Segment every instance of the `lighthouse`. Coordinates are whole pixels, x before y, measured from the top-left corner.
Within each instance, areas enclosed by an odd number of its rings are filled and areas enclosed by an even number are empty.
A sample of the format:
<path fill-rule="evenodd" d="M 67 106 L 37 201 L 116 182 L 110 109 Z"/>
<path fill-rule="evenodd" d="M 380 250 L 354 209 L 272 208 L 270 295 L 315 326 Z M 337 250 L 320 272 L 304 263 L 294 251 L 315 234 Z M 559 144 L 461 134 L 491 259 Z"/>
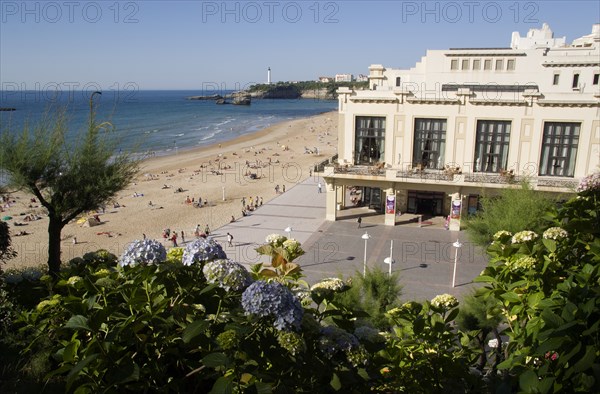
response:
<path fill-rule="evenodd" d="M 267 84 L 271 85 L 271 69 L 272 68 L 268 67 L 267 74 Z"/>

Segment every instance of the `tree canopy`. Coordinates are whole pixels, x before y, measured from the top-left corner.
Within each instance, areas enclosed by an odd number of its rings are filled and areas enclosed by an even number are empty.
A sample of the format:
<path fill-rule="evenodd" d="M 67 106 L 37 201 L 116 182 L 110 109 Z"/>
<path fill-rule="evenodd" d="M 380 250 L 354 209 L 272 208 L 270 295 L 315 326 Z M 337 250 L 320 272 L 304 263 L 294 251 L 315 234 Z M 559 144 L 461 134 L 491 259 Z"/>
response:
<path fill-rule="evenodd" d="M 48 230 L 49 234 L 48 265 L 51 273 L 58 272 L 60 265 L 60 236 L 62 228 L 68 223 L 84 212 L 97 209 L 123 189 L 132 181 L 138 170 L 138 162 L 125 153 L 115 154 L 116 143 L 110 132 L 114 127 L 108 122 L 99 124 L 95 121 L 93 111 L 90 116 L 90 121 L 73 140 L 67 140 L 68 120 L 66 111 L 58 111 L 48 115 L 32 126 L 27 124 L 20 130 L 2 129 L 0 140 L 0 167 L 8 176 L 9 186 L 32 193 L 48 211 L 49 221 Z"/>

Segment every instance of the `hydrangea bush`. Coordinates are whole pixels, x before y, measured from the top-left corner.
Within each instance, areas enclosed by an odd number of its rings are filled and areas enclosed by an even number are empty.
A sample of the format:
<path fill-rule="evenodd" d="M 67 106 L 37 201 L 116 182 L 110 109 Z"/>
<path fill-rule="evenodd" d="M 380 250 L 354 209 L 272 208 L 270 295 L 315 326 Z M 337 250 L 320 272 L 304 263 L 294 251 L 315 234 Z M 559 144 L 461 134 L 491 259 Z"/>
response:
<path fill-rule="evenodd" d="M 589 322 L 600 322 L 600 200 L 596 197 L 600 188 L 600 175 L 596 173 L 583 179 L 577 189 L 579 195 L 546 216 L 547 224 L 541 236 L 529 231 L 518 232 L 510 239 L 497 237 L 488 250 L 492 260 L 477 280 L 485 285 L 477 294 L 483 300 L 492 301 L 492 310 L 499 310 L 504 318 L 504 334 L 510 338 L 505 349 L 506 359 L 498 365 L 507 380 L 502 384 L 512 386 L 514 391 L 529 392 L 590 392 L 600 384 L 600 355 L 597 350 L 600 326 Z"/>
<path fill-rule="evenodd" d="M 298 298 L 285 286 L 279 283 L 275 282 L 256 281 L 249 286 L 242 294 L 241 304 L 245 312 L 250 315 L 255 315 L 261 317 L 269 317 L 274 319 L 273 326 L 279 330 L 298 330 L 301 324 L 304 311 Z"/>
<path fill-rule="evenodd" d="M 247 269 L 239 263 L 228 260 L 216 260 L 211 262 L 206 263 L 203 268 L 203 273 L 209 283 L 216 284 L 221 288 L 227 291 L 242 291 L 252 283 L 252 279 Z"/>

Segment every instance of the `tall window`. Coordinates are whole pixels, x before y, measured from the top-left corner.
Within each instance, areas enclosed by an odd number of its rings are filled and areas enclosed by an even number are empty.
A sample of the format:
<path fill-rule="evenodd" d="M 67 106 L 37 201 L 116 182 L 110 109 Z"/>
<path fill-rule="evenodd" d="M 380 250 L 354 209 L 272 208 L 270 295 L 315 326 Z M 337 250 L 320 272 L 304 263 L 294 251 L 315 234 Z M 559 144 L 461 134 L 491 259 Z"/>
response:
<path fill-rule="evenodd" d="M 443 169 L 444 165 L 444 160 L 446 129 L 446 119 L 415 119 L 413 154 L 413 165 L 425 168 Z"/>
<path fill-rule="evenodd" d="M 600 78 L 600 74 L 594 74 L 593 77 L 593 85 L 598 85 L 599 83 Z"/>
<path fill-rule="evenodd" d="M 483 120 L 479 120 L 477 124 L 475 156 L 475 171 L 480 172 L 499 172 L 506 169 L 507 163 L 511 124 L 511 121 Z"/>
<path fill-rule="evenodd" d="M 461 69 L 464 70 L 468 70 L 469 68 L 469 59 L 463 59 L 462 62 Z"/>
<path fill-rule="evenodd" d="M 575 74 L 573 75 L 572 88 L 575 89 L 579 87 L 579 74 Z"/>
<path fill-rule="evenodd" d="M 553 85 L 558 85 L 559 83 L 559 74 L 554 74 L 553 77 Z"/>
<path fill-rule="evenodd" d="M 507 62 L 507 70 L 515 70 L 515 59 L 508 59 Z"/>
<path fill-rule="evenodd" d="M 451 61 L 451 70 L 458 70 L 458 59 L 454 59 L 452 60 Z"/>
<path fill-rule="evenodd" d="M 484 70 L 491 70 L 492 66 L 492 61 L 491 59 L 487 59 L 485 60 L 484 61 Z"/>
<path fill-rule="evenodd" d="M 356 116 L 355 133 L 355 164 L 369 165 L 382 161 L 384 157 L 385 137 L 385 117 L 366 117 Z"/>
<path fill-rule="evenodd" d="M 473 70 L 480 70 L 481 66 L 481 60 L 479 59 L 474 59 L 473 62 Z"/>
<path fill-rule="evenodd" d="M 543 136 L 539 175 L 544 176 L 554 176 L 573 177 L 574 173 L 580 129 L 580 123 L 544 122 L 544 134 Z"/>
<path fill-rule="evenodd" d="M 402 86 L 401 85 L 401 77 L 396 77 L 396 82 L 395 86 L 398 87 Z"/>

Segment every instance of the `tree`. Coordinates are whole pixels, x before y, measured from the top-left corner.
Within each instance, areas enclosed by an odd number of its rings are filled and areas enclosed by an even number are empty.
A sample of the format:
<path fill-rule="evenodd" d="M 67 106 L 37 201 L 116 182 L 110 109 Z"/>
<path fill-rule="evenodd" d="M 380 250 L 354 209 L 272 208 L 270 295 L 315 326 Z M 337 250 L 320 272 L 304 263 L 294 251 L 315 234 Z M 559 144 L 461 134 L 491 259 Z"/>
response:
<path fill-rule="evenodd" d="M 501 230 L 509 231 L 514 233 L 526 229 L 535 231 L 543 222 L 545 213 L 554 206 L 555 201 L 545 193 L 531 189 L 528 183 L 524 182 L 520 188 L 511 188 L 503 189 L 498 196 L 484 196 L 481 200 L 482 209 L 478 214 L 468 219 L 466 229 L 472 241 L 480 245 L 488 246 L 492 240 L 495 233 Z"/>
<path fill-rule="evenodd" d="M 12 247 L 12 243 L 10 235 L 10 231 L 7 223 L 3 221 L 0 221 L 0 275 L 2 272 L 2 264 L 7 260 L 16 256 L 16 251 L 14 251 Z"/>
<path fill-rule="evenodd" d="M 139 163 L 126 154 L 114 154 L 116 145 L 109 137 L 108 132 L 114 127 L 108 122 L 97 124 L 92 110 L 86 132 L 82 131 L 74 141 L 67 140 L 66 136 L 68 129 L 66 111 L 58 111 L 53 115 L 47 115 L 32 127 L 26 124 L 21 132 L 3 128 L 0 138 L 0 169 L 6 172 L 10 186 L 33 194 L 47 210 L 49 218 L 48 231 L 48 266 L 51 274 L 56 275 L 60 269 L 61 259 L 61 232 L 65 225 L 82 213 L 99 208 L 104 203 L 126 187 L 138 172 Z"/>

